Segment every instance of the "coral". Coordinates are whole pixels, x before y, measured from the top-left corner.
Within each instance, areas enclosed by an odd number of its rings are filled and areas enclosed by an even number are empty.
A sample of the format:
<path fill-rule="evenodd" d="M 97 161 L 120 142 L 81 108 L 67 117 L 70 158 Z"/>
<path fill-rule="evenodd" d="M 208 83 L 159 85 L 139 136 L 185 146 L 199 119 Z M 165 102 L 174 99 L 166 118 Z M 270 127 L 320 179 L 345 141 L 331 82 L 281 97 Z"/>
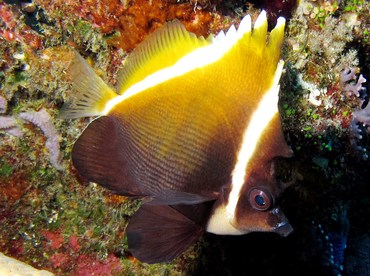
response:
<path fill-rule="evenodd" d="M 75 18 L 81 18 L 91 23 L 92 26 L 99 29 L 103 34 L 110 34 L 107 38 L 107 43 L 126 51 L 130 51 L 148 35 L 167 21 L 172 20 L 176 18 L 182 21 L 188 30 L 200 35 L 207 36 L 229 26 L 231 22 L 224 21 L 224 17 L 219 13 L 215 12 L 210 14 L 209 10 L 216 5 L 199 5 L 189 2 L 167 1 L 157 0 L 153 1 L 139 0 L 121 1 L 117 0 L 108 2 L 99 0 L 89 1 L 62 1 L 36 0 L 35 3 L 41 7 L 53 18 L 58 18 L 58 20 L 67 20 L 58 17 L 61 12 Z"/>
<path fill-rule="evenodd" d="M 347 94 L 347 96 L 351 96 L 353 94 L 358 97 L 360 97 L 360 92 L 366 88 L 362 88 L 362 84 L 366 82 L 366 80 L 361 73 L 358 79 L 355 83 L 349 81 L 356 80 L 356 75 L 355 70 L 348 68 L 341 73 L 341 84 L 344 88 L 344 90 Z"/>
<path fill-rule="evenodd" d="M 11 135 L 20 138 L 23 134 L 21 130 L 18 126 L 17 121 L 14 117 L 8 116 L 0 116 L 0 130 L 2 130 Z M 0 114 L 6 113 L 7 109 L 7 101 L 4 97 L 0 96 Z"/>
<path fill-rule="evenodd" d="M 370 124 L 370 104 L 367 104 L 365 108 L 354 111 L 353 116 L 352 124 L 362 123 L 364 125 L 369 126 Z"/>
<path fill-rule="evenodd" d="M 7 100 L 3 97 L 0 95 L 0 114 L 2 114 L 6 112 L 7 108 Z"/>
<path fill-rule="evenodd" d="M 325 68 L 331 66 L 335 67 L 335 66 L 339 67 L 343 66 L 343 60 L 346 59 L 344 52 L 346 44 L 353 40 L 352 27 L 347 26 L 345 22 L 332 16 L 330 16 L 325 18 L 325 27 L 321 29 L 308 31 L 303 28 L 301 32 L 289 38 L 289 42 L 295 51 L 302 51 L 304 48 L 310 55 L 310 63 L 308 63 L 308 59 L 301 55 L 296 56 L 303 59 L 296 62 L 296 66 L 301 69 L 305 67 L 309 69 L 311 67 L 316 70 L 321 71 L 314 65 L 319 64 Z M 298 18 L 296 17 L 291 20 L 296 20 L 295 24 L 307 25 L 305 17 Z M 353 59 L 352 64 L 345 64 L 348 66 L 356 66 L 358 61 L 354 60 Z M 294 28 L 295 32 L 298 29 Z"/>
<path fill-rule="evenodd" d="M 357 141 L 362 139 L 362 129 L 359 125 L 366 126 L 370 126 L 370 106 L 368 102 L 365 107 L 359 109 L 355 109 L 352 114 L 352 118 L 350 123 L 351 141 L 352 146 L 361 153 L 363 159 L 367 161 L 368 157 L 366 148 L 364 148 L 358 145 Z M 353 95 L 364 98 L 366 94 L 366 89 L 362 86 L 367 80 L 360 74 L 357 80 L 356 70 L 349 68 L 345 68 L 341 74 L 340 84 L 343 90 L 346 94 L 348 98 Z M 364 102 L 361 98 L 361 107 Z"/>
<path fill-rule="evenodd" d="M 334 1 L 322 3 L 311 1 L 301 1 L 288 27 L 287 45 L 291 51 L 289 62 L 291 67 L 298 71 L 296 78 L 296 87 L 293 88 L 296 93 L 291 97 L 295 98 L 296 112 L 292 115 L 291 104 L 285 104 L 286 112 L 293 117 L 300 117 L 306 120 L 299 122 L 306 137 L 310 139 L 316 145 L 322 145 L 321 137 L 326 137 L 329 129 L 344 136 L 351 124 L 352 113 L 364 99 L 349 98 L 350 93 L 360 96 L 364 79 L 362 74 L 356 82 L 355 75 L 356 69 L 342 71 L 346 68 L 358 68 L 359 62 L 359 53 L 356 47 L 349 48 L 348 45 L 354 45 L 355 35 L 362 23 L 348 21 L 346 10 L 342 16 L 336 16 L 343 7 Z M 319 141 L 311 138 L 319 137 Z M 328 144 L 325 142 L 324 150 Z"/>
<path fill-rule="evenodd" d="M 2 130 L 11 135 L 17 137 L 21 138 L 23 134 L 22 132 L 18 126 L 17 121 L 14 117 L 8 116 L 0 116 L 0 130 Z"/>
<path fill-rule="evenodd" d="M 21 119 L 32 123 L 39 127 L 43 132 L 46 139 L 46 143 L 45 145 L 49 152 L 50 156 L 50 162 L 55 168 L 59 170 L 63 170 L 64 168 L 61 162 L 60 150 L 59 143 L 59 136 L 51 120 L 51 116 L 49 114 L 44 108 L 39 111 L 27 112 L 20 113 L 19 116 Z"/>
<path fill-rule="evenodd" d="M 368 103 L 365 108 L 356 110 L 353 113 L 353 115 L 350 126 L 351 134 L 351 143 L 354 149 L 356 149 L 360 154 L 363 160 L 368 160 L 368 151 L 366 148 L 359 145 L 359 141 L 363 138 L 363 127 L 366 126 L 370 126 L 370 104 Z M 369 131 L 369 128 L 367 128 L 367 131 Z M 359 125 L 362 124 L 362 126 Z"/>
<path fill-rule="evenodd" d="M 30 185 L 29 181 L 25 180 L 26 176 L 21 173 L 15 172 L 14 171 L 13 167 L 3 165 L 1 169 L 1 174 L 3 180 L 5 176 L 7 186 L 3 188 L 1 186 L 0 189 L 0 196 L 1 194 L 0 207 L 3 203 L 3 201 L 6 201 L 10 203 L 13 203 L 21 198 L 27 193 L 29 185 Z"/>

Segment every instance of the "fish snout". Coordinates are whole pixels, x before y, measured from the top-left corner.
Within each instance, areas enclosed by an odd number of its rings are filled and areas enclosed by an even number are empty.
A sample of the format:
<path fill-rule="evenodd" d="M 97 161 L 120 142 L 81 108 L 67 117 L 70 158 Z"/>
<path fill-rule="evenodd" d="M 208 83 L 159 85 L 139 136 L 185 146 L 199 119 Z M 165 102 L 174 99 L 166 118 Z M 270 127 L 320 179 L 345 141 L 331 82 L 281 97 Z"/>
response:
<path fill-rule="evenodd" d="M 279 222 L 275 224 L 274 230 L 271 231 L 274 232 L 284 237 L 288 236 L 293 230 L 293 228 L 286 217 L 282 212 L 280 208 L 275 208 L 270 212 L 272 212 Z"/>

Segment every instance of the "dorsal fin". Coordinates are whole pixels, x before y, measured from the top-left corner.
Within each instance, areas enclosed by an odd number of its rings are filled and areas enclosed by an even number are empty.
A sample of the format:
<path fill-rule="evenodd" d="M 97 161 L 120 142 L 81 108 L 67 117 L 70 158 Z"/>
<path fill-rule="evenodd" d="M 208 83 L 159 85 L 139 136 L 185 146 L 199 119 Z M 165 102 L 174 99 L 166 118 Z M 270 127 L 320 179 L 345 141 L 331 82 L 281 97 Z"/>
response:
<path fill-rule="evenodd" d="M 70 75 L 72 83 L 72 90 L 71 97 L 63 106 L 59 115 L 59 118 L 64 119 L 68 119 L 101 115 L 107 102 L 117 96 L 114 90 L 105 83 L 94 71 L 77 51 L 73 50 L 74 56 L 68 71 Z"/>
<path fill-rule="evenodd" d="M 155 72 L 162 69 L 173 65 L 182 57 L 196 49 L 210 44 L 211 36 L 208 40 L 203 37 L 198 37 L 194 34 L 187 31 L 182 23 L 177 20 L 166 23 L 163 27 L 158 29 L 153 33 L 130 54 L 124 62 L 123 67 L 119 73 L 117 90 L 119 94 L 124 93 L 129 87 Z"/>

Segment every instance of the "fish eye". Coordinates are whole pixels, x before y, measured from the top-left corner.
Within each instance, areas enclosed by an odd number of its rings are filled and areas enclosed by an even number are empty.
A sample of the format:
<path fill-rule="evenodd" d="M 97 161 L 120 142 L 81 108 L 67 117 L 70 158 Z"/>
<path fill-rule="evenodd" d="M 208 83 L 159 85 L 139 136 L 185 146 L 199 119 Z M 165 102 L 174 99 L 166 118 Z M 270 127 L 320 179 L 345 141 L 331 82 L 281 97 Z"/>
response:
<path fill-rule="evenodd" d="M 272 203 L 272 197 L 270 193 L 266 191 L 259 189 L 255 188 L 250 191 L 249 197 L 249 201 L 252 207 L 257 210 L 262 211 L 268 210 L 271 207 Z"/>

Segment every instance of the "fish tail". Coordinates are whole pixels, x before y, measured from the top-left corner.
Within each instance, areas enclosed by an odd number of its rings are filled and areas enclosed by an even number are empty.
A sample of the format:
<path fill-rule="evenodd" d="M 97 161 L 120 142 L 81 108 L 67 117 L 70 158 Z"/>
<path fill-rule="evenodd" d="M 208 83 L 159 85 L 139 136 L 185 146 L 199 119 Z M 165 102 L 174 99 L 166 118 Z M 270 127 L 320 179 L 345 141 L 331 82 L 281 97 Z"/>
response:
<path fill-rule="evenodd" d="M 69 73 L 72 79 L 72 97 L 63 105 L 58 118 L 65 119 L 69 119 L 102 115 L 107 102 L 117 96 L 113 88 L 106 84 L 94 71 L 77 51 L 74 51 L 74 57 L 69 68 Z"/>

